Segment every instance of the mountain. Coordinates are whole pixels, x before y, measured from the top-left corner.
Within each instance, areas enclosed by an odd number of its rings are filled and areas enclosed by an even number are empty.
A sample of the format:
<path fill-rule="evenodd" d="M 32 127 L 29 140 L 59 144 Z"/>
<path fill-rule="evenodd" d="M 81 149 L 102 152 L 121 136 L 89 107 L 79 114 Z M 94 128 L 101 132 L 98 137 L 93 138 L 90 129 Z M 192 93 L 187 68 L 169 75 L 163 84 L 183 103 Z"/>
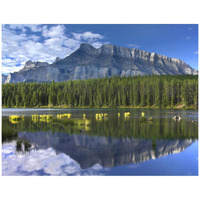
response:
<path fill-rule="evenodd" d="M 36 81 L 37 82 L 50 82 L 54 80 L 56 82 L 71 80 L 95 78 L 117 76 L 125 76 L 148 75 L 156 74 L 157 75 L 172 74 L 170 75 L 185 74 L 197 74 L 198 72 L 192 68 L 187 64 L 179 59 L 166 57 L 155 53 L 151 53 L 134 48 L 126 48 L 113 45 L 104 45 L 97 49 L 90 45 L 83 42 L 78 49 L 68 56 L 63 59 L 57 57 L 54 63 L 50 64 L 43 62 L 34 62 L 30 61 L 26 62 L 25 67 L 18 72 L 11 73 L 6 77 L 5 83 L 30 82 Z"/>

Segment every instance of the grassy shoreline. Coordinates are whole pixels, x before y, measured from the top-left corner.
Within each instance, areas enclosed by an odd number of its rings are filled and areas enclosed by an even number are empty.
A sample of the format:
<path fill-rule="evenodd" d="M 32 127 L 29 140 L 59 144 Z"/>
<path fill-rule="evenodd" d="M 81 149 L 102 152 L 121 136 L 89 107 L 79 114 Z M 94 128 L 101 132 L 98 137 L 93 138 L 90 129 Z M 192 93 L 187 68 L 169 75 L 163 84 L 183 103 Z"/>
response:
<path fill-rule="evenodd" d="M 103 106 L 99 108 L 97 107 L 84 106 L 80 107 L 72 107 L 64 105 L 59 106 L 55 106 L 49 105 L 51 106 L 43 106 L 27 107 L 10 107 L 2 106 L 2 108 L 34 108 L 32 109 L 37 108 L 55 108 L 53 109 L 57 108 L 60 109 L 58 108 L 73 109 L 163 109 L 180 110 L 197 110 L 197 111 L 199 110 L 194 107 L 187 107 L 182 105 L 178 105 L 174 107 L 141 107 L 125 106 L 111 107 L 107 106 Z"/>

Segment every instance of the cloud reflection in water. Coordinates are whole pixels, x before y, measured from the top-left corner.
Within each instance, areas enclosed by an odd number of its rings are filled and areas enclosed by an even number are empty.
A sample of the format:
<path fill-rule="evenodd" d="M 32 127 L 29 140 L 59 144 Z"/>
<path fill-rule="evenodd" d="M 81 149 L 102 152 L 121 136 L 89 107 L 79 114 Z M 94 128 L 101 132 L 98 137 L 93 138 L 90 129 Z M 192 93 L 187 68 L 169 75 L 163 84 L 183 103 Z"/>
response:
<path fill-rule="evenodd" d="M 55 150 L 52 148 L 36 150 L 32 150 L 25 154 L 20 153 L 16 153 L 15 148 L 16 150 L 16 142 L 8 143 L 3 144 L 2 149 L 2 175 L 56 175 L 54 176 L 63 175 L 104 175 L 99 172 L 105 169 L 100 164 L 96 164 L 89 168 L 84 170 L 81 168 L 79 164 L 67 155 L 63 153 L 56 154 Z"/>

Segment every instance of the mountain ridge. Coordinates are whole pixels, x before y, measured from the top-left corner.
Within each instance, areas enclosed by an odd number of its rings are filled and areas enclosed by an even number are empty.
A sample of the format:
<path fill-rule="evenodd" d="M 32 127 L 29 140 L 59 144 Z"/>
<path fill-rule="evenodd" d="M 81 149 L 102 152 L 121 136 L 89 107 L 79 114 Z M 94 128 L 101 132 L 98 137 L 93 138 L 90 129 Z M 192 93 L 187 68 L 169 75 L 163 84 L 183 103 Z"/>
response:
<path fill-rule="evenodd" d="M 58 82 L 72 80 L 94 78 L 108 77 L 115 76 L 125 76 L 148 75 L 165 75 L 169 74 L 173 75 L 182 74 L 198 74 L 198 71 L 192 68 L 182 60 L 176 58 L 172 58 L 162 55 L 155 53 L 150 53 L 146 51 L 134 48 L 119 47 L 119 46 L 109 44 L 103 45 L 99 48 L 96 48 L 91 45 L 86 43 L 82 43 L 79 48 L 69 55 L 62 59 L 58 57 L 55 60 L 52 64 L 45 62 L 39 62 L 27 61 L 23 69 L 18 72 L 11 73 L 5 78 L 4 76 L 4 83 L 31 82 L 35 81 L 38 82 L 49 82 L 53 81 Z"/>

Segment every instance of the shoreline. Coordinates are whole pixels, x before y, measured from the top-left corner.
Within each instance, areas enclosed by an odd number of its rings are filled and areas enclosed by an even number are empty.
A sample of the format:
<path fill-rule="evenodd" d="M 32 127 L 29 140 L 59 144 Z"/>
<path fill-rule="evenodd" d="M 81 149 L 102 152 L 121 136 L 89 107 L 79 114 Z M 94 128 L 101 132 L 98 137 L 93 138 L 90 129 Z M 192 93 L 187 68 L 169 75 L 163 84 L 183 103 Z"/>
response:
<path fill-rule="evenodd" d="M 155 110 L 159 109 L 168 110 L 192 110 L 197 111 L 199 110 L 193 107 L 179 107 L 181 106 L 171 107 L 140 107 L 125 106 L 115 107 L 108 107 L 108 106 L 106 107 L 104 106 L 100 108 L 96 107 L 90 107 L 84 106 L 86 107 L 77 107 L 61 106 L 43 106 L 27 107 L 7 107 L 3 106 L 0 108 L 4 109 L 2 108 L 19 109 L 150 109 Z"/>

